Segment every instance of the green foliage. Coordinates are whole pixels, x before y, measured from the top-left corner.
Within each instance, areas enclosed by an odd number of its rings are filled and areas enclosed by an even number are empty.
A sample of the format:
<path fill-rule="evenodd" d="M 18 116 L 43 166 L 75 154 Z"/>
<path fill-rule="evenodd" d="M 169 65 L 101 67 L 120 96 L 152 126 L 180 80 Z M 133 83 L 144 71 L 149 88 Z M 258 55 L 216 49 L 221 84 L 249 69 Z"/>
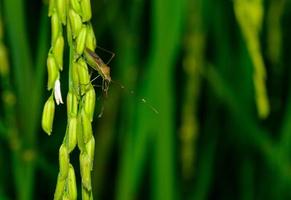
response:
<path fill-rule="evenodd" d="M 291 16 L 291 3 L 285 0 L 239 0 L 227 1 L 205 0 L 128 0 L 124 1 L 56 0 L 45 1 L 27 0 L 2 0 L 0 7 L 0 199 L 17 199 L 21 200 L 42 199 L 106 199 L 128 200 L 141 199 L 166 200 L 239 199 L 245 200 L 258 199 L 291 199 L 291 170 L 291 118 L 290 37 L 289 23 Z M 116 56 L 109 64 L 110 55 L 101 48 L 113 51 Z M 63 106 L 60 92 L 67 95 Z"/>

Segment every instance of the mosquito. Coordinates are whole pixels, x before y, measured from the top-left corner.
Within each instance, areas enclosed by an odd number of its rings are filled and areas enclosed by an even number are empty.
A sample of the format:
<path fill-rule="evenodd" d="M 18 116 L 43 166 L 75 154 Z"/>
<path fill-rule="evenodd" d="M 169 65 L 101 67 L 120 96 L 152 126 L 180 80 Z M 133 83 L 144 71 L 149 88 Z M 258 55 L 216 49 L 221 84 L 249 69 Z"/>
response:
<path fill-rule="evenodd" d="M 110 68 L 108 65 L 114 57 L 115 55 L 114 53 L 103 48 L 99 47 L 97 47 L 104 51 L 111 54 L 111 58 L 108 60 L 106 64 L 104 62 L 96 53 L 88 48 L 85 49 L 84 54 L 88 64 L 91 67 L 98 72 L 99 75 L 92 80 L 93 81 L 99 77 L 100 75 L 102 79 L 102 89 L 104 92 L 106 96 L 111 82 L 118 83 L 122 90 L 126 88 L 121 84 L 112 80 L 110 73 Z M 151 105 L 146 101 L 147 100 L 143 98 L 141 99 L 140 99 L 142 103 L 146 104 L 155 114 L 159 114 L 158 110 Z M 134 94 L 134 91 L 130 91 L 130 94 Z M 103 109 L 102 107 L 102 112 L 101 114 L 103 113 Z M 99 114 L 99 117 L 103 116 L 101 115 Z"/>

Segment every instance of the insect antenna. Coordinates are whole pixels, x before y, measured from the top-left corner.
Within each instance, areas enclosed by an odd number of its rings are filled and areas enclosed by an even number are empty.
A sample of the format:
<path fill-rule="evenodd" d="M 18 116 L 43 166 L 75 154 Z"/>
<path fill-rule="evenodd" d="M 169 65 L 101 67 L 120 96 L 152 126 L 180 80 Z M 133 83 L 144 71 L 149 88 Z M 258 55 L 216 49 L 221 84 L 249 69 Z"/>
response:
<path fill-rule="evenodd" d="M 159 114 L 159 111 L 149 103 L 148 103 L 146 99 L 142 98 L 143 99 L 140 99 L 142 103 L 143 103 L 151 109 L 155 114 Z"/>
<path fill-rule="evenodd" d="M 112 60 L 115 56 L 115 53 L 106 49 L 99 46 L 97 46 L 95 47 L 107 53 L 111 54 L 111 56 L 110 58 L 106 63 L 107 66 Z"/>
<path fill-rule="evenodd" d="M 140 102 L 144 104 L 156 114 L 159 114 L 159 111 L 144 98 L 138 98 Z M 117 85 L 122 89 L 131 95 L 133 95 L 136 93 L 132 90 L 128 90 L 124 85 L 117 81 L 113 80 L 111 80 L 111 82 L 116 84 Z"/>

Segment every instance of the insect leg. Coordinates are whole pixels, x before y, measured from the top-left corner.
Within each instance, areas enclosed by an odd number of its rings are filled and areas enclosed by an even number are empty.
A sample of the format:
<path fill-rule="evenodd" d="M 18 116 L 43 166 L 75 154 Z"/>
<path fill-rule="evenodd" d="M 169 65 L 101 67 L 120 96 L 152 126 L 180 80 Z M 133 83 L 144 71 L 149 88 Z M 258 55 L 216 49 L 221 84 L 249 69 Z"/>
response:
<path fill-rule="evenodd" d="M 91 83 L 96 80 L 96 79 L 100 77 L 100 75 L 97 76 L 90 81 Z"/>
<path fill-rule="evenodd" d="M 111 54 L 111 55 L 110 59 L 106 62 L 106 66 L 107 65 L 111 62 L 115 55 L 115 53 L 113 53 L 113 52 L 99 46 L 96 47 L 104 51 L 105 52 L 106 52 L 110 54 Z"/>

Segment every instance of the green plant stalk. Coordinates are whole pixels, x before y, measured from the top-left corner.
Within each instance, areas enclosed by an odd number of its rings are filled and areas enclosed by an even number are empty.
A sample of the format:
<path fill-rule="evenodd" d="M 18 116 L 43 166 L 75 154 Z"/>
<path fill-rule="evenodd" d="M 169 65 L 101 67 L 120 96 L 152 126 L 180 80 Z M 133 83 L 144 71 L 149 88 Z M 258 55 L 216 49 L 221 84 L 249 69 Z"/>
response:
<path fill-rule="evenodd" d="M 265 131 L 258 127 L 253 116 L 240 105 L 243 105 L 239 99 L 237 99 L 232 88 L 230 87 L 215 68 L 209 65 L 207 71 L 205 71 L 204 75 L 216 96 L 231 110 L 233 115 L 241 120 L 240 124 L 245 124 L 245 128 L 252 130 L 251 132 L 256 133 L 252 135 L 249 130 L 248 134 L 244 135 L 244 139 L 250 142 L 250 144 L 255 146 L 262 151 L 268 154 L 271 150 L 273 146 L 271 139 Z"/>
<path fill-rule="evenodd" d="M 133 130 L 134 136 L 131 130 L 127 130 L 124 141 L 122 140 L 123 147 L 125 146 L 121 161 L 121 166 L 119 170 L 119 176 L 117 186 L 116 199 L 135 199 L 143 176 L 144 171 L 145 167 L 145 163 L 148 153 L 150 149 L 151 135 L 144 132 L 137 132 Z M 131 73 L 129 72 L 133 70 L 128 69 L 128 73 L 124 68 L 126 65 L 131 66 L 137 65 L 136 57 L 138 56 L 136 51 L 132 51 L 135 49 L 133 45 L 138 42 L 134 42 L 134 35 L 131 36 L 129 32 L 125 34 L 122 34 L 119 41 L 120 45 L 126 48 L 123 52 L 125 52 L 123 56 L 121 56 L 123 61 L 120 66 L 124 65 L 123 68 L 123 72 L 125 75 Z M 155 115 L 144 106 L 139 103 L 135 102 L 137 103 L 137 107 L 141 107 L 143 112 L 148 113 L 151 115 Z M 146 95 L 146 98 L 152 99 L 152 95 Z M 132 108 L 132 103 L 129 107 L 130 102 L 125 108 Z M 129 115 L 124 117 L 129 118 Z M 130 80 L 126 81 L 124 82 L 130 82 Z M 144 124 L 148 122 L 143 121 Z M 142 125 L 136 125 L 141 127 Z M 144 119 L 148 121 L 148 119 Z"/>
<path fill-rule="evenodd" d="M 282 51 L 282 35 L 281 20 L 284 12 L 286 1 L 284 0 L 273 0 L 271 1 L 270 2 L 269 9 L 267 15 L 267 30 L 268 48 L 267 50 L 268 56 L 270 60 L 274 66 L 275 67 L 278 65 L 281 59 Z"/>
<path fill-rule="evenodd" d="M 120 142 L 120 148 L 123 148 L 120 165 L 117 186 L 116 198 L 119 199 L 135 198 L 134 195 L 138 190 L 140 183 L 140 175 L 143 171 L 144 165 L 144 159 L 147 153 L 142 142 L 147 143 L 148 138 L 143 138 L 143 141 L 139 140 L 139 137 L 134 137 L 133 122 L 134 124 L 133 113 L 134 105 L 136 105 L 136 99 L 129 95 L 123 98 L 125 103 L 123 105 L 123 117 L 121 118 L 123 122 L 122 130 L 126 130 L 121 134 L 125 136 Z M 122 71 L 120 71 L 122 82 L 129 88 L 133 88 L 136 81 L 135 67 L 139 65 L 137 60 L 138 56 L 138 51 L 136 46 L 139 42 L 136 38 L 136 34 L 126 30 L 124 23 L 119 23 L 119 30 L 122 30 L 117 37 L 117 42 L 118 46 L 122 53 L 119 56 L 118 65 Z M 137 152 L 136 158 L 142 158 L 140 159 L 135 159 L 131 161 L 131 155 L 134 148 Z M 139 101 L 137 106 L 143 106 Z M 128 74 L 133 74 L 129 77 Z"/>
<path fill-rule="evenodd" d="M 20 191 L 20 187 L 22 187 L 21 181 L 17 173 L 20 172 L 19 166 L 17 164 L 13 165 L 14 162 L 15 164 L 18 160 L 19 162 L 20 152 L 21 154 L 19 147 L 19 138 L 16 126 L 15 119 L 15 104 L 16 98 L 14 93 L 13 93 L 10 76 L 10 67 L 8 62 L 8 58 L 7 51 L 3 44 L 2 43 L 2 36 L 4 35 L 1 35 L 0 42 L 1 47 L 4 48 L 2 51 L 6 51 L 4 53 L 7 57 L 1 59 L 6 59 L 6 62 L 5 60 L 7 66 L 3 67 L 8 69 L 2 71 L 0 75 L 1 84 L 3 88 L 3 93 L 1 97 L 1 100 L 3 100 L 4 109 L 3 126 L 3 138 L 6 142 L 10 143 L 10 147 L 12 151 L 12 157 L 13 155 L 12 162 L 12 166 L 14 166 L 14 180 L 16 188 L 17 189 L 15 190 Z M 3 32 L 3 27 L 0 27 L 1 31 L 2 34 Z M 21 190 L 22 194 L 25 192 Z M 20 192 L 17 194 L 19 195 L 21 193 Z M 0 63 L 1 65 L 4 63 Z M 1 23 L 0 26 L 2 25 Z M 16 157 L 17 159 L 14 158 Z"/>
<path fill-rule="evenodd" d="M 116 91 L 110 88 L 110 98 L 106 99 L 106 102 L 104 102 L 106 108 L 106 112 L 105 112 L 97 125 L 96 135 L 95 133 L 96 143 L 94 165 L 94 169 L 92 173 L 92 180 L 93 192 L 95 199 L 100 199 L 104 190 L 105 186 L 104 182 L 106 182 L 106 176 L 109 171 L 107 167 L 109 165 L 109 161 L 112 150 L 114 144 L 114 140 L 115 134 L 114 134 L 117 117 L 118 103 L 119 97 Z"/>
<path fill-rule="evenodd" d="M 242 194 L 240 199 L 243 200 L 250 200 L 255 199 L 254 192 L 254 169 L 253 162 L 249 156 L 247 154 L 242 160 L 240 171 L 240 187 L 241 189 L 240 194 Z"/>
<path fill-rule="evenodd" d="M 183 69 L 185 73 L 185 83 L 184 87 L 182 109 L 180 130 L 181 150 L 182 174 L 184 179 L 190 179 L 194 174 L 194 166 L 196 158 L 196 140 L 198 136 L 199 132 L 199 122 L 197 116 L 198 105 L 198 101 L 200 93 L 201 71 L 203 67 L 204 58 L 205 38 L 203 24 L 203 20 L 202 11 L 203 1 L 197 1 L 193 2 L 189 1 L 188 6 L 187 26 L 186 30 L 187 30 L 184 43 L 185 55 L 183 59 Z"/>
<path fill-rule="evenodd" d="M 1 117 L 0 124 L 0 135 L 1 139 L 5 139 L 4 140 L 7 138 L 6 133 L 6 128 L 3 122 L 3 120 Z"/>
<path fill-rule="evenodd" d="M 11 46 L 11 55 L 13 59 L 13 65 L 15 69 L 13 70 L 16 81 L 17 94 L 19 114 L 19 119 L 27 121 L 22 121 L 19 127 L 22 131 L 24 133 L 19 141 L 19 149 L 13 151 L 13 163 L 15 175 L 15 182 L 17 191 L 18 199 L 32 199 L 34 184 L 34 170 L 35 168 L 33 159 L 36 157 L 34 155 L 36 126 L 38 118 L 36 112 L 39 105 L 41 96 L 35 88 L 29 88 L 33 85 L 37 85 L 40 87 L 41 84 L 31 84 L 35 81 L 32 74 L 32 61 L 30 51 L 28 44 L 25 26 L 25 20 L 24 5 L 22 1 L 15 0 L 11 1 L 4 1 L 5 16 L 7 21 L 7 30 Z M 46 29 L 41 29 L 40 35 L 42 36 L 46 34 Z M 35 116 L 30 115 L 31 111 L 36 114 Z M 42 44 L 46 41 L 40 41 L 39 45 Z M 40 52 L 37 56 L 38 58 L 41 54 Z M 42 52 L 42 49 L 37 49 L 41 52 Z"/>
<path fill-rule="evenodd" d="M 274 144 L 269 136 L 268 137 L 269 133 L 260 127 L 256 124 L 254 119 L 246 110 L 242 110 L 240 100 L 236 98 L 233 91 L 213 67 L 210 67 L 207 72 L 206 78 L 217 97 L 226 105 L 234 119 L 239 123 L 244 125 L 241 130 L 244 134 L 236 134 L 237 138 L 242 142 L 257 150 L 263 157 L 268 165 L 275 169 L 280 177 L 284 179 L 286 183 L 291 184 L 291 175 L 289 170 L 291 166 L 289 160 L 287 159 L 288 155 L 281 155 L 281 150 L 279 145 Z"/>
<path fill-rule="evenodd" d="M 245 46 L 245 40 L 241 39 L 239 42 L 240 48 L 238 52 L 232 50 L 230 44 L 230 40 L 231 36 L 229 33 L 232 31 L 228 28 L 229 26 L 230 20 L 222 15 L 221 17 L 221 12 L 228 13 L 222 5 L 217 5 L 214 20 L 215 27 L 216 41 L 217 47 L 214 49 L 217 49 L 217 64 L 216 69 L 219 69 L 220 73 L 224 75 L 223 77 L 228 79 L 233 86 L 232 90 L 241 92 L 234 94 L 237 96 L 236 99 L 229 99 L 229 103 L 232 103 L 239 99 L 238 105 L 241 107 L 239 112 L 242 112 L 251 114 L 253 107 L 253 93 L 249 88 L 253 88 L 252 72 L 253 66 L 251 61 L 247 50 Z M 252 171 L 254 166 L 245 162 L 241 164 L 242 171 L 238 177 L 240 185 L 239 190 L 241 199 L 247 199 L 253 197 L 254 191 L 251 184 L 253 180 L 252 179 Z M 244 122 L 240 121 L 240 118 L 235 120 L 237 127 L 241 127 Z M 244 130 L 239 134 L 242 135 L 249 130 Z M 253 130 L 253 135 L 257 134 L 257 130 Z M 243 142 L 244 144 L 253 139 L 249 139 Z M 213 80 L 212 83 L 215 85 L 217 80 Z M 230 97 L 226 94 L 225 100 Z M 210 98 L 216 99 L 217 103 L 217 99 L 215 96 Z M 230 109 L 230 113 L 234 113 L 234 111 Z M 241 154 L 247 154 L 250 152 L 244 152 Z M 229 70 L 234 68 L 235 66 L 235 71 Z M 271 148 L 273 148 L 273 144 L 270 144 Z M 251 120 L 256 121 L 253 117 Z M 244 147 L 240 150 L 244 151 Z M 221 133 L 222 137 L 225 134 Z M 267 159 L 266 155 L 263 157 Z M 234 132 L 238 132 L 236 129 Z M 222 29 L 221 27 L 226 27 Z M 200 189 L 198 187 L 197 191 Z"/>
<path fill-rule="evenodd" d="M 123 125 L 122 129 L 127 130 L 121 134 L 124 136 L 120 142 L 120 148 L 122 148 L 121 162 L 118 171 L 118 178 L 116 195 L 116 199 L 124 200 L 131 199 L 135 199 L 140 187 L 145 167 L 145 163 L 149 148 L 149 136 L 136 134 L 134 127 L 134 114 L 133 112 L 135 107 L 143 107 L 138 98 L 134 98 L 128 95 L 122 100 L 125 102 L 122 106 L 124 110 L 122 120 L 128 123 L 122 123 Z M 135 0 L 130 7 L 129 20 L 125 17 L 120 17 L 115 26 L 120 31 L 115 37 L 117 41 L 118 49 L 121 49 L 118 61 L 118 65 L 121 70 L 119 72 L 122 82 L 129 88 L 135 88 L 136 82 L 136 74 L 137 70 L 136 67 L 145 65 L 141 62 L 138 63 L 141 51 L 140 45 L 141 41 L 139 35 L 141 35 L 141 20 L 143 7 L 145 2 L 141 1 Z M 127 75 L 131 73 L 131 77 Z M 148 99 L 149 97 L 144 97 Z"/>
<path fill-rule="evenodd" d="M 31 67 L 33 66 L 32 63 L 30 51 L 27 38 L 27 34 L 25 26 L 26 24 L 26 20 L 24 10 L 24 2 L 21 0 L 4 0 L 4 10 L 8 36 L 11 46 L 11 57 L 14 58 L 12 63 L 15 69 L 13 70 L 15 79 L 18 101 L 19 115 L 19 119 L 28 120 L 21 123 L 22 126 L 25 133 L 25 137 L 23 139 L 25 146 L 30 146 L 32 142 L 30 129 L 31 123 L 31 119 L 28 114 L 30 111 L 31 106 L 30 97 L 30 93 L 27 91 L 31 91 L 31 87 L 33 80 L 32 71 Z"/>
<path fill-rule="evenodd" d="M 262 26 L 264 13 L 263 0 L 254 0 L 250 1 L 238 0 L 234 0 L 234 9 L 236 17 L 242 31 L 243 37 L 245 38 L 247 47 L 254 66 L 253 73 L 253 77 L 255 94 L 255 98 L 259 117 L 263 119 L 267 117 L 270 111 L 270 107 L 266 89 L 266 83 L 265 85 L 266 75 L 266 71 L 264 62 L 260 46 L 259 35 Z"/>
<path fill-rule="evenodd" d="M 31 117 L 33 122 L 31 128 L 33 133 L 34 133 L 32 137 L 32 141 L 34 144 L 37 137 L 36 134 L 38 131 L 39 125 L 39 121 L 41 114 L 42 108 L 42 98 L 44 90 L 43 89 L 43 85 L 45 77 L 46 72 L 46 68 L 44 66 L 46 65 L 47 49 L 49 48 L 47 42 L 49 39 L 49 21 L 47 17 L 47 11 L 48 13 L 47 5 L 42 5 L 40 22 L 39 24 L 39 28 L 38 33 L 39 31 L 39 36 L 37 40 L 37 50 L 35 62 L 35 83 L 37 83 L 34 88 L 32 92 L 32 100 L 31 104 L 35 105 L 31 107 L 31 112 L 35 114 Z"/>
<path fill-rule="evenodd" d="M 206 120 L 204 127 L 202 127 L 203 132 L 202 132 L 201 136 L 207 145 L 203 145 L 200 151 L 200 158 L 197 162 L 197 171 L 200 171 L 196 175 L 196 180 L 193 191 L 191 195 L 190 199 L 196 200 L 200 200 L 209 199 L 208 195 L 210 190 L 211 184 L 212 179 L 214 175 L 215 159 L 218 135 L 217 131 L 213 132 L 213 130 L 218 130 L 217 117 L 217 107 L 216 103 L 212 100 L 210 100 L 214 98 L 209 98 L 208 106 L 209 110 L 209 116 Z"/>
<path fill-rule="evenodd" d="M 288 83 L 288 87 L 286 102 L 287 102 L 285 108 L 284 107 L 284 112 L 282 120 L 282 123 L 280 127 L 280 137 L 278 143 L 278 145 L 281 149 L 281 154 L 283 154 L 290 155 L 291 151 L 291 143 L 290 145 L 291 137 L 291 104 L 289 103 L 287 103 L 291 101 L 291 81 L 289 78 Z M 289 77 L 291 73 L 289 71 Z"/>
<path fill-rule="evenodd" d="M 24 5 L 22 1 L 18 0 L 6 1 L 6 0 L 3 2 L 4 14 L 6 23 L 6 27 L 10 41 L 12 47 L 17 46 L 20 48 L 25 48 L 23 49 L 29 50 L 27 38 L 26 30 L 25 26 L 26 22 L 25 14 L 23 9 Z M 22 88 L 23 87 L 27 87 L 27 86 L 29 82 L 24 82 L 23 78 L 25 78 L 30 74 L 29 69 L 28 67 L 22 68 L 19 67 L 20 71 L 25 73 L 21 76 L 20 72 L 17 72 L 19 77 L 18 76 L 19 81 L 23 80 Z M 30 51 L 26 52 L 23 52 L 24 55 L 18 55 L 18 57 L 24 58 L 23 63 L 26 65 L 31 63 L 31 58 L 29 55 Z M 23 36 L 18 33 L 20 32 L 14 32 L 14 30 L 17 31 L 22 31 L 24 35 Z M 15 52 L 19 51 L 19 50 L 12 48 L 14 53 Z M 19 22 L 15 25 L 16 24 L 10 24 L 13 22 Z M 17 43 L 15 42 L 21 42 L 17 45 L 16 46 Z M 20 17 L 24 17 L 20 19 L 17 18 Z M 9 11 L 10 8 L 14 8 L 10 10 Z M 14 40 L 11 39 L 13 38 Z"/>
<path fill-rule="evenodd" d="M 286 106 L 284 116 L 282 122 L 280 133 L 280 140 L 278 145 L 281 146 L 282 150 L 282 153 L 290 154 L 291 150 L 291 144 L 290 146 L 291 136 L 290 132 L 291 130 L 291 123 L 290 125 L 291 119 L 291 106 L 289 103 Z M 287 88 L 289 88 L 287 100 L 288 103 L 291 100 L 291 91 L 290 86 Z M 289 86 L 291 83 L 289 80 Z"/>
<path fill-rule="evenodd" d="M 23 160 L 23 154 L 29 155 L 27 157 L 33 156 L 27 160 L 24 160 L 27 173 L 26 175 L 27 177 L 26 179 L 22 179 L 22 186 L 23 190 L 27 192 L 25 199 L 33 199 L 34 190 L 35 186 L 35 171 L 36 167 L 35 163 L 36 155 L 36 141 L 37 137 L 36 134 L 38 130 L 38 124 L 40 116 L 41 110 L 41 106 L 42 88 L 41 86 L 43 82 L 45 71 L 43 66 L 44 64 L 46 53 L 46 38 L 48 38 L 47 18 L 46 16 L 47 10 L 44 4 L 41 13 L 41 18 L 40 23 L 38 45 L 37 49 L 36 62 L 37 71 L 36 69 L 36 77 L 34 87 L 32 91 L 31 104 L 30 108 L 30 112 L 35 113 L 31 117 L 28 133 L 32 133 L 27 136 L 28 146 L 27 150 L 23 152 L 22 157 L 19 159 Z M 22 175 L 23 169 L 20 164 L 20 168 L 19 170 Z"/>
<path fill-rule="evenodd" d="M 288 169 L 290 165 L 287 158 L 288 156 L 288 152 L 286 155 L 283 149 L 281 143 L 275 144 L 270 144 L 271 138 L 268 138 L 269 142 L 263 142 L 265 147 L 261 148 L 261 147 L 257 148 L 258 146 L 254 149 L 256 149 L 263 154 L 266 161 L 272 168 L 274 168 L 281 178 L 285 177 L 284 180 L 285 178 L 289 184 L 290 182 L 290 174 L 288 173 Z M 240 102 L 241 107 L 242 107 L 239 112 L 234 112 L 231 108 L 231 112 L 236 115 L 238 117 L 239 113 L 246 113 L 246 110 L 251 110 L 246 107 L 245 108 L 245 103 Z M 267 135 L 271 135 L 270 134 L 264 131 L 259 130 L 259 127 L 252 131 L 254 135 L 258 135 L 261 139 L 261 135 L 266 135 L 268 139 Z M 224 100 L 229 102 L 228 106 L 234 102 L 239 101 L 237 98 L 231 100 L 231 98 L 228 100 L 226 99 L 230 97 L 223 97 Z M 250 120 L 247 124 L 245 121 L 241 121 L 241 115 L 237 121 L 241 124 L 246 124 L 249 126 L 251 121 Z M 249 138 L 245 144 L 250 143 L 253 145 L 253 143 L 257 143 L 259 141 L 253 142 L 253 141 L 257 139 L 251 139 Z M 287 129 L 282 129 L 283 132 L 287 133 L 288 129 L 288 126 L 286 126 Z M 285 142 L 289 140 L 287 138 L 280 140 Z M 250 114 L 249 116 L 245 116 L 242 118 L 250 118 Z M 284 122 L 284 124 L 288 124 L 289 123 L 285 123 L 289 120 L 286 118 L 284 118 L 288 120 Z M 249 130 L 245 130 L 244 133 L 249 132 Z M 213 82 L 214 84 L 218 84 L 214 81 Z M 287 114 L 288 112 L 288 108 L 286 112 Z M 251 120 L 255 121 L 255 118 Z M 268 146 L 266 143 L 270 143 Z M 286 163 L 284 164 L 279 165 L 281 164 L 280 163 Z M 226 86 L 226 82 L 224 85 Z M 262 133 L 258 134 L 258 132 Z M 246 139 L 245 137 L 244 135 L 244 139 Z M 241 106 L 244 105 L 243 107 Z M 264 149 L 266 150 L 261 150 Z"/>
<path fill-rule="evenodd" d="M 50 1 L 49 16 L 51 17 L 52 33 L 51 49 L 48 54 L 47 62 L 48 72 L 48 90 L 52 91 L 52 96 L 48 99 L 44 107 L 42 122 L 42 128 L 49 136 L 52 131 L 55 104 L 63 103 L 60 88 L 60 73 L 63 68 L 63 52 L 64 48 L 63 25 L 66 26 L 67 37 L 70 51 L 69 70 L 69 91 L 67 95 L 67 129 L 62 143 L 59 149 L 59 172 L 54 197 L 55 200 L 64 199 L 77 199 L 77 193 L 75 173 L 73 166 L 70 163 L 70 154 L 75 148 L 77 144 L 80 150 L 80 154 L 79 158 L 80 164 L 80 171 L 82 182 L 82 200 L 93 199 L 91 180 L 91 172 L 93 168 L 95 141 L 93 135 L 91 123 L 93 119 L 95 103 L 95 91 L 90 81 L 90 77 L 87 64 L 83 54 L 86 48 L 94 51 L 96 47 L 96 39 L 90 22 L 91 16 L 91 7 L 90 0 L 74 1 L 67 1 L 58 0 L 54 1 Z"/>
<path fill-rule="evenodd" d="M 119 168 L 119 175 L 117 185 L 118 185 L 117 190 L 117 194 L 116 199 L 120 200 L 135 199 L 140 182 L 140 179 L 142 175 L 146 157 L 146 153 L 148 152 L 149 148 L 149 136 L 143 132 L 139 132 L 135 137 L 128 137 L 124 144 L 124 150 L 123 154 L 121 158 L 121 165 Z"/>
<path fill-rule="evenodd" d="M 185 15 L 185 1 L 176 1 L 156 0 L 152 2 L 152 23 L 151 45 L 147 78 L 148 81 L 145 85 L 144 92 L 145 96 L 149 96 L 152 98 L 152 102 L 159 110 L 160 114 L 155 117 L 151 117 L 152 113 L 139 113 L 140 115 L 137 122 L 137 134 L 152 134 L 151 136 L 153 140 L 153 153 L 152 178 L 153 199 L 163 199 L 167 200 L 176 199 L 175 181 L 174 160 L 175 160 L 173 138 L 174 140 L 174 129 L 173 124 L 175 120 L 174 115 L 175 103 L 173 91 L 174 85 L 174 80 L 171 78 L 174 71 L 174 67 L 173 63 L 175 63 L 177 54 L 177 47 L 180 41 L 183 22 Z M 147 126 L 142 126 L 146 120 L 148 122 Z M 155 90 L 157 85 L 159 85 L 159 90 Z M 159 98 L 163 95 L 163 99 Z"/>
<path fill-rule="evenodd" d="M 95 168 L 93 175 L 93 186 L 95 185 L 94 191 L 97 195 L 97 197 L 100 196 L 103 186 L 102 182 L 106 173 L 106 166 L 109 154 L 110 154 L 113 142 L 114 134 L 114 123 L 115 125 L 117 106 L 119 105 L 120 97 L 124 92 L 119 89 L 115 90 L 112 87 L 110 98 L 106 103 L 107 110 L 98 126 L 97 132 L 101 134 L 96 135 L 96 157 L 94 166 Z M 119 30 L 115 37 L 117 44 L 117 49 L 120 49 L 116 63 L 116 70 L 120 69 L 116 74 L 120 74 L 121 82 L 128 88 L 132 88 L 132 83 L 135 79 L 134 75 L 128 77 L 128 74 L 132 74 L 133 67 L 138 65 L 136 63 L 137 55 L 137 51 L 134 44 L 138 44 L 138 41 L 133 41 L 133 34 L 134 30 L 130 31 L 131 24 L 137 25 L 136 21 L 139 18 L 138 13 L 132 11 L 130 19 L 136 19 L 129 23 L 125 23 L 123 15 L 117 18 L 120 19 L 110 26 L 113 26 L 112 30 Z M 128 151 L 127 147 L 132 145 L 130 137 L 132 137 L 132 129 L 130 128 L 132 124 L 132 110 L 134 102 L 131 96 L 127 96 L 125 102 L 126 102 L 124 108 L 127 108 L 123 112 L 121 119 L 128 123 L 123 123 L 122 130 L 126 130 L 126 132 L 119 133 L 119 135 L 125 135 L 125 138 L 121 140 L 120 148 L 124 149 L 121 156 L 121 164 L 118 173 L 117 184 L 116 199 L 135 199 L 133 194 L 137 191 L 139 176 L 131 169 L 134 164 L 130 161 L 132 165 L 128 165 L 128 159 L 125 159 L 126 155 L 131 155 L 132 151 Z M 132 5 L 133 9 L 136 4 L 141 4 L 143 3 L 134 1 Z M 140 29 L 135 26 L 135 30 Z"/>

